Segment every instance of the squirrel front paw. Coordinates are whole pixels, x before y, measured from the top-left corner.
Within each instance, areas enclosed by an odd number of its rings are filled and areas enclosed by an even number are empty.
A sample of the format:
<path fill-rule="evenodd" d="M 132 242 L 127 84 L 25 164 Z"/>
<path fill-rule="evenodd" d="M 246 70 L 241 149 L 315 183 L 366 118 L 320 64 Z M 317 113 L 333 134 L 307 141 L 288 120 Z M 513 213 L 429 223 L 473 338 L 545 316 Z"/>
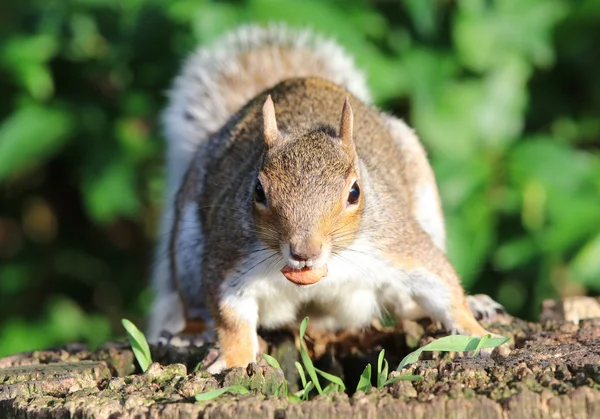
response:
<path fill-rule="evenodd" d="M 481 337 L 485 336 L 489 334 L 493 338 L 504 338 L 504 336 L 494 333 L 488 331 L 475 322 L 476 326 L 470 324 L 465 327 L 456 326 L 451 329 L 451 334 L 457 334 L 477 337 Z M 510 349 L 507 344 L 504 344 L 499 347 L 495 348 L 487 348 L 481 349 L 478 353 L 478 357 L 490 357 L 495 350 L 500 356 L 506 356 L 510 353 Z"/>
<path fill-rule="evenodd" d="M 245 368 L 249 364 L 256 361 L 256 356 L 248 356 L 248 354 L 240 353 L 231 353 L 231 351 L 215 356 L 214 351 L 219 352 L 215 349 L 208 353 L 210 354 L 204 360 L 210 362 L 209 358 L 215 358 L 217 359 L 206 367 L 206 371 L 212 374 L 218 374 L 229 368 L 236 367 L 241 367 Z"/>
<path fill-rule="evenodd" d="M 228 368 L 228 366 L 226 362 L 223 358 L 222 356 L 219 356 L 213 363 L 206 368 L 206 371 L 212 374 L 218 374 Z"/>
<path fill-rule="evenodd" d="M 487 295 L 483 294 L 476 294 L 478 295 L 467 296 L 467 302 L 471 311 L 476 319 L 476 320 L 481 321 L 492 322 L 497 320 L 502 316 L 508 316 L 508 315 L 504 307 Z"/>

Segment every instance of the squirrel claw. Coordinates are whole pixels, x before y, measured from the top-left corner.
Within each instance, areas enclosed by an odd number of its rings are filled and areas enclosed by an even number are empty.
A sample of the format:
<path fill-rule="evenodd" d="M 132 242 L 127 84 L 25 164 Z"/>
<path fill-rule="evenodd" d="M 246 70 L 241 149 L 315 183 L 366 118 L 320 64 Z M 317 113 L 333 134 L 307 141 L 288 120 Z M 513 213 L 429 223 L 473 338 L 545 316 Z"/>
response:
<path fill-rule="evenodd" d="M 214 375 L 220 373 L 227 368 L 226 363 L 220 355 L 220 351 L 214 348 L 208 352 L 205 358 L 202 362 L 202 366 L 201 369 L 206 371 Z"/>
<path fill-rule="evenodd" d="M 216 361 L 209 366 L 206 370 L 208 372 L 213 375 L 218 374 L 225 370 L 228 367 L 222 359 L 217 359 Z"/>
<path fill-rule="evenodd" d="M 483 294 L 476 294 L 478 295 L 467 296 L 467 302 L 471 311 L 476 319 L 476 320 L 481 321 L 492 322 L 496 321 L 503 316 L 507 316 L 508 315 L 504 307 L 487 295 Z"/>

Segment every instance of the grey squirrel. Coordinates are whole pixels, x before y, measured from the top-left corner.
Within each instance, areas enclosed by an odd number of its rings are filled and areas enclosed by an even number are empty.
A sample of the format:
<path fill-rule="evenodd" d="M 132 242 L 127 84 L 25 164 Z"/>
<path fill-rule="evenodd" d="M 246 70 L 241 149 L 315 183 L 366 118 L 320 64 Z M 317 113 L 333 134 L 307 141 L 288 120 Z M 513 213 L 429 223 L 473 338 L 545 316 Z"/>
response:
<path fill-rule="evenodd" d="M 151 311 L 148 340 L 157 341 L 162 332 L 207 334 L 216 329 L 221 356 L 207 369 L 211 372 L 255 362 L 258 352 L 257 327 L 274 328 L 294 325 L 307 314 L 314 326 L 335 330 L 366 326 L 385 311 L 400 319 L 430 316 L 450 332 L 481 336 L 489 333 L 477 322 L 472 311 L 482 315 L 502 308 L 488 297 L 469 300 L 445 254 L 445 227 L 435 178 L 418 137 L 403 121 L 373 108 L 364 75 L 355 67 L 352 59 L 336 43 L 304 30 L 293 30 L 281 25 L 242 27 L 192 55 L 175 81 L 163 119 L 168 142 L 167 194 L 152 282 L 157 295 Z"/>

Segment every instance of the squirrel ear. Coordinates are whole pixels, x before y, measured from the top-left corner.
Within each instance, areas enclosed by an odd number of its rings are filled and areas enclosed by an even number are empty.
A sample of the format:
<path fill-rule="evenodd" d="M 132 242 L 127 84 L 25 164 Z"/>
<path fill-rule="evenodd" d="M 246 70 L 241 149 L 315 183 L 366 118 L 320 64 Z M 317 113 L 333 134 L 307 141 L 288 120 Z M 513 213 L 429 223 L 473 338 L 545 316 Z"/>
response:
<path fill-rule="evenodd" d="M 274 104 L 270 94 L 266 100 L 264 104 L 262 109 L 263 123 L 263 132 L 265 144 L 267 148 L 272 146 L 276 143 L 280 136 L 277 126 Z"/>
<path fill-rule="evenodd" d="M 346 97 L 343 108 L 340 126 L 339 135 L 342 141 L 342 144 L 349 149 L 353 149 L 353 111 L 348 97 Z"/>

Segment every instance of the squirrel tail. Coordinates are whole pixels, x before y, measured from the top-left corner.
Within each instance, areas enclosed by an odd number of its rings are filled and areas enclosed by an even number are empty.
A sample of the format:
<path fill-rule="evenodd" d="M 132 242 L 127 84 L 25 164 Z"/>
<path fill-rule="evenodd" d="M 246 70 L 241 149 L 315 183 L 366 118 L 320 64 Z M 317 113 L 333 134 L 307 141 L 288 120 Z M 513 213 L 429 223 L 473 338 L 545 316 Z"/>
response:
<path fill-rule="evenodd" d="M 371 101 L 364 74 L 356 68 L 352 58 L 334 41 L 320 37 L 308 30 L 291 29 L 282 24 L 271 24 L 265 27 L 255 25 L 243 26 L 210 45 L 200 47 L 187 61 L 169 93 L 169 104 L 163 116 L 164 129 L 168 142 L 168 162 L 169 184 L 168 190 L 172 191 L 177 188 L 199 144 L 223 126 L 227 120 L 247 102 L 259 93 L 285 79 L 296 77 L 315 76 L 327 79 L 343 86 L 366 103 Z"/>

